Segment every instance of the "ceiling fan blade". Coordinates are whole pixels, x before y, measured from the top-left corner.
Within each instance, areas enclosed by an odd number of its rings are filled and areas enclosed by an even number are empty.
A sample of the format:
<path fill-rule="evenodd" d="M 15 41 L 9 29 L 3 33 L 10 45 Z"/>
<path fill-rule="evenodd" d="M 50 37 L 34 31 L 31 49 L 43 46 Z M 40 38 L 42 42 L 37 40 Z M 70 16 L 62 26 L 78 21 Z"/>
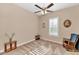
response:
<path fill-rule="evenodd" d="M 37 7 L 43 10 L 43 8 L 39 7 L 41 6 L 35 5 Z"/>
<path fill-rule="evenodd" d="M 35 11 L 37 12 L 33 12 L 35 13 L 42 12 L 40 11 Z"/>
<path fill-rule="evenodd" d="M 52 3 L 48 5 L 47 8 L 49 8 L 55 4 Z"/>
<path fill-rule="evenodd" d="M 53 12 L 54 11 L 48 10 L 45 11 L 49 12 Z"/>

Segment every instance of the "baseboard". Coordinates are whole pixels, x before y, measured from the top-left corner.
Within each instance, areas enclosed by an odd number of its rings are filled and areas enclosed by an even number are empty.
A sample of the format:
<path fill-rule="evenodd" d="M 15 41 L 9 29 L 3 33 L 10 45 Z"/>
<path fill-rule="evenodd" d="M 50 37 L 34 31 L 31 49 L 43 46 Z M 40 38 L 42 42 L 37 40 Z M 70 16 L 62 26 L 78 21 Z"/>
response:
<path fill-rule="evenodd" d="M 0 54 L 1 56 L 4 52 L 4 49 L 0 50 Z"/>
<path fill-rule="evenodd" d="M 34 39 L 27 42 L 25 42 L 18 44 L 17 43 L 17 47 L 21 46 L 30 42 L 36 40 Z M 62 43 L 61 42 L 57 42 L 53 40 L 49 40 L 46 38 L 42 37 L 41 39 L 51 41 L 62 45 Z M 0 49 L 0 54 L 4 53 L 4 49 L 2 49 L 1 51 Z"/>
<path fill-rule="evenodd" d="M 30 42 L 36 40 L 35 39 L 25 42 L 18 44 L 17 43 L 17 47 L 21 46 Z"/>
<path fill-rule="evenodd" d="M 18 44 L 17 43 L 17 47 L 21 46 L 30 42 L 36 40 L 35 39 L 25 42 Z M 0 51 L 0 55 L 4 53 L 4 49 L 3 49 L 1 50 Z"/>
<path fill-rule="evenodd" d="M 41 37 L 41 39 L 53 42 L 57 43 L 61 45 L 63 44 L 63 43 L 52 40 L 48 40 L 47 38 Z"/>

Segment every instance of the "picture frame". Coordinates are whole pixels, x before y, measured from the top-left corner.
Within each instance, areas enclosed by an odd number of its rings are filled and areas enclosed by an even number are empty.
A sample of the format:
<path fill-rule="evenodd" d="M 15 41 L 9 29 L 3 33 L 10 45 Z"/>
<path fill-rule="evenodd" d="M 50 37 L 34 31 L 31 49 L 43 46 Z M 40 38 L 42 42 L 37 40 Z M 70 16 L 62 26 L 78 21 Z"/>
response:
<path fill-rule="evenodd" d="M 71 21 L 68 19 L 64 21 L 64 27 L 68 28 L 69 27 L 71 26 Z"/>
<path fill-rule="evenodd" d="M 45 28 L 45 22 L 42 23 L 42 28 Z"/>

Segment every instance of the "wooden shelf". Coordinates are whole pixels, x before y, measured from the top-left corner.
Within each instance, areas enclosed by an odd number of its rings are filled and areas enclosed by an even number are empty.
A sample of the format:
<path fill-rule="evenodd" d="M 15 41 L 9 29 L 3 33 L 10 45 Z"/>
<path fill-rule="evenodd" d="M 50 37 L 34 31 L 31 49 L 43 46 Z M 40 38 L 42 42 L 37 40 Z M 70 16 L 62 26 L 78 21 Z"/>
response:
<path fill-rule="evenodd" d="M 11 51 L 17 48 L 17 41 L 11 41 L 13 42 L 8 42 L 4 44 L 4 51 L 7 52 Z"/>

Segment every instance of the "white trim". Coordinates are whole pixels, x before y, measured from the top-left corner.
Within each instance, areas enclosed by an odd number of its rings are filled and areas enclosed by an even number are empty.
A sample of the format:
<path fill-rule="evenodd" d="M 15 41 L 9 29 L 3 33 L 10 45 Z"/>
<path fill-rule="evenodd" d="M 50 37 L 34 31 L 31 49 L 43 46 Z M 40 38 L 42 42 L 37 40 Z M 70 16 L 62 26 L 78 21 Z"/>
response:
<path fill-rule="evenodd" d="M 48 40 L 47 38 L 41 37 L 41 39 L 54 42 L 62 45 L 62 43 L 60 42 L 58 42 L 54 40 Z"/>
<path fill-rule="evenodd" d="M 32 40 L 25 42 L 18 44 L 17 45 L 18 48 L 20 46 L 23 45 L 35 40 L 34 38 L 33 40 Z"/>
<path fill-rule="evenodd" d="M 34 38 L 33 40 L 32 40 L 25 42 L 18 44 L 17 45 L 18 48 L 20 46 L 28 43 L 35 40 Z M 47 38 L 41 37 L 41 39 L 50 41 L 55 42 L 62 45 L 62 43 L 61 42 L 57 42 L 53 40 L 48 40 Z M 4 53 L 4 49 L 2 49 L 1 51 L 0 49 L 0 54 L 3 53 Z"/>
<path fill-rule="evenodd" d="M 4 53 L 4 49 L 2 49 L 1 51 L 0 49 L 0 54 Z"/>
<path fill-rule="evenodd" d="M 57 21 L 57 32 L 55 33 L 53 33 L 49 31 L 49 34 L 51 36 L 59 37 L 59 16 L 55 16 L 55 17 L 49 19 L 49 29 L 50 31 L 50 21 L 54 19 L 58 20 Z"/>
<path fill-rule="evenodd" d="M 32 40 L 25 42 L 17 44 L 17 48 L 18 47 L 20 46 L 28 43 L 35 40 L 34 38 L 33 40 Z M 4 49 L 2 49 L 1 51 L 0 49 L 0 54 L 4 53 Z"/>

